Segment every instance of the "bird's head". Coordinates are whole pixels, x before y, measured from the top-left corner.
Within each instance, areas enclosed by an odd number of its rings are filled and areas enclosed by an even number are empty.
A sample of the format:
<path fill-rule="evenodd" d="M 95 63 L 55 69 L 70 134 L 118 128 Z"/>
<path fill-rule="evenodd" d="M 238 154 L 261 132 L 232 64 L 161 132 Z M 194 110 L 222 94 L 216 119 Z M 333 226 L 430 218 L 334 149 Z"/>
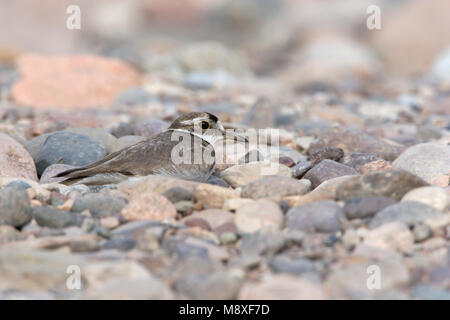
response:
<path fill-rule="evenodd" d="M 171 130 L 183 131 L 192 133 L 213 144 L 216 141 L 220 139 L 233 139 L 238 141 L 247 142 L 247 139 L 231 130 L 225 130 L 219 119 L 213 114 L 206 112 L 191 112 L 180 116 L 174 120 L 168 129 Z"/>

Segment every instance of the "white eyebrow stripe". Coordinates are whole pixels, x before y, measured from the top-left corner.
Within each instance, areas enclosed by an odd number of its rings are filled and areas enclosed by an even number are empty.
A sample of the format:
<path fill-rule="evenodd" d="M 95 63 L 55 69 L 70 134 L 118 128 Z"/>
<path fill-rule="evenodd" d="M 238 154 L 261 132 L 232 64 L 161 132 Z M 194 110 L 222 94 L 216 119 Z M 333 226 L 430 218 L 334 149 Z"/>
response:
<path fill-rule="evenodd" d="M 209 118 L 203 117 L 199 117 L 191 120 L 185 120 L 180 122 L 180 124 L 191 125 L 197 122 L 205 120 L 209 120 Z"/>

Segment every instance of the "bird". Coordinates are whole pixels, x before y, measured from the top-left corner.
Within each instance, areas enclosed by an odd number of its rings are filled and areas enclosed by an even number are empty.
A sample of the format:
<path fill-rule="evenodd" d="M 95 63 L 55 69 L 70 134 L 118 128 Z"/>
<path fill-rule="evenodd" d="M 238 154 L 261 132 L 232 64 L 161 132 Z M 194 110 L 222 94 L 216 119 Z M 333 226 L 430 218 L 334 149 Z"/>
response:
<path fill-rule="evenodd" d="M 58 173 L 55 177 L 65 179 L 61 183 L 68 185 L 74 184 L 97 185 L 115 184 L 134 176 L 159 175 L 200 182 L 204 182 L 214 173 L 216 163 L 214 145 L 218 140 L 231 138 L 237 141 L 245 142 L 249 141 L 243 136 L 238 134 L 233 131 L 225 130 L 219 119 L 213 114 L 206 112 L 191 112 L 182 115 L 175 119 L 166 131 L 157 134 L 142 141 L 110 154 L 98 161 L 83 167 L 74 168 Z"/>

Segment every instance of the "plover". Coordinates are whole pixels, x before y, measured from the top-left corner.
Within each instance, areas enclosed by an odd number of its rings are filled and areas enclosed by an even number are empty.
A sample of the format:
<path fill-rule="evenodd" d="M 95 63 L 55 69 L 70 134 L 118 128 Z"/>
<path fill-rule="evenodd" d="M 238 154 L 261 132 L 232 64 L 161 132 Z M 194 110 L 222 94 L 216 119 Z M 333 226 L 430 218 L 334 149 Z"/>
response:
<path fill-rule="evenodd" d="M 77 184 L 97 185 L 117 183 L 133 176 L 146 176 L 151 174 L 167 176 L 202 182 L 206 181 L 215 170 L 215 158 L 214 143 L 220 139 L 229 138 L 229 136 L 238 141 L 247 141 L 244 137 L 232 132 L 226 132 L 223 126 L 217 117 L 210 113 L 204 112 L 192 112 L 176 118 L 167 130 L 140 142 L 110 154 L 98 161 L 86 166 L 67 170 L 56 175 L 67 179 L 60 183 L 69 184 L 79 183 Z"/>

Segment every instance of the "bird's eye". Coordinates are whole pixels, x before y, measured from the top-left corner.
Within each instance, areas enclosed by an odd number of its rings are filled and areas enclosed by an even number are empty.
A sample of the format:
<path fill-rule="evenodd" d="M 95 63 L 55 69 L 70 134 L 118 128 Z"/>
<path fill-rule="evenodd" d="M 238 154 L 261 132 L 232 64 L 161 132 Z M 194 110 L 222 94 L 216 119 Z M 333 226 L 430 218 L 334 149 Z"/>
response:
<path fill-rule="evenodd" d="M 210 128 L 210 123 L 206 121 L 202 121 L 201 124 L 201 128 L 204 130 L 206 130 Z"/>

